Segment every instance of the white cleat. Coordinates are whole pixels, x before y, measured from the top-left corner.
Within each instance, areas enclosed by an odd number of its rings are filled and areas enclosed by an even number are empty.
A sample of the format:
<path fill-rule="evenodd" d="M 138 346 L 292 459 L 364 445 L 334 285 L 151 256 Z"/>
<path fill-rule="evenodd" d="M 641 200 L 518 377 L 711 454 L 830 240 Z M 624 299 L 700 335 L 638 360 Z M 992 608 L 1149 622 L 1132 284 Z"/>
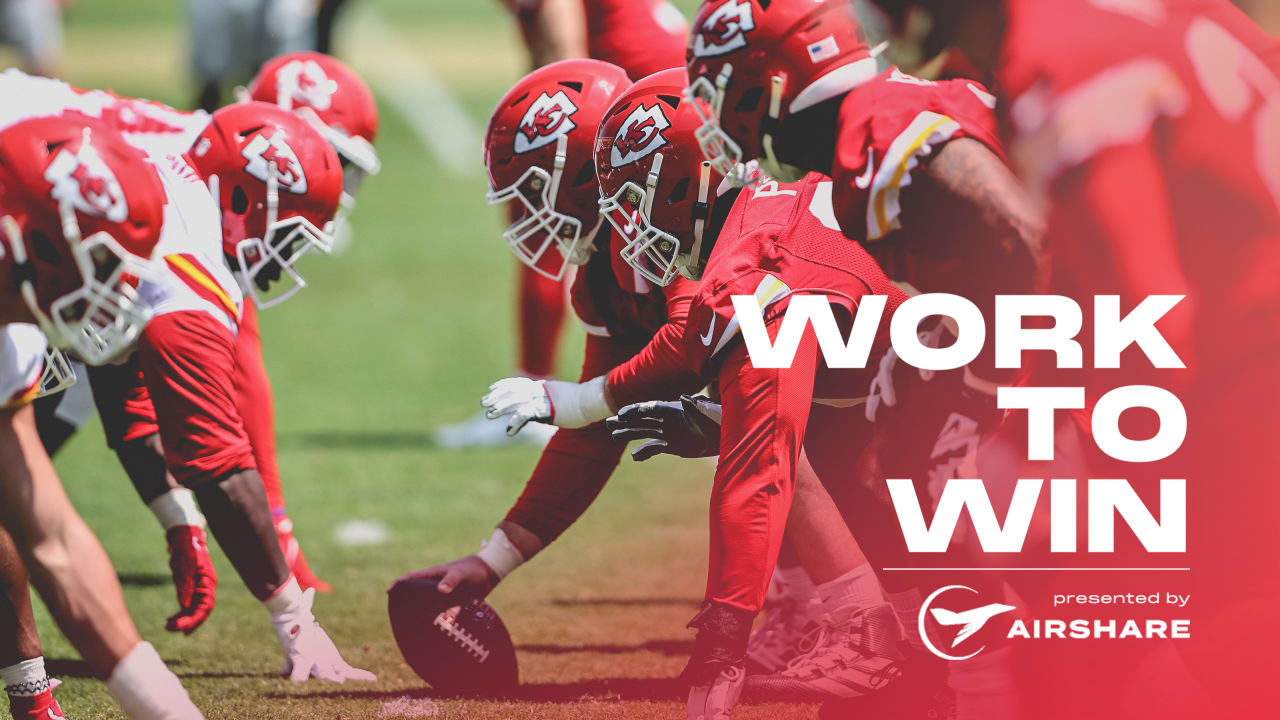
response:
<path fill-rule="evenodd" d="M 766 602 L 763 619 L 750 637 L 747 648 L 747 669 L 750 674 L 767 674 L 779 672 L 785 668 L 791 659 L 813 648 L 805 646 L 805 640 L 812 642 L 817 636 L 810 633 L 823 616 L 821 602 L 815 597 L 807 598 L 791 596 L 783 596 Z"/>
<path fill-rule="evenodd" d="M 553 426 L 530 421 L 514 438 L 506 434 L 507 422 L 505 418 L 489 420 L 481 410 L 464 421 L 435 428 L 434 439 L 437 446 L 444 449 L 486 448 L 527 445 L 544 446 L 558 429 Z"/>
<path fill-rule="evenodd" d="M 887 687 L 901 676 L 902 657 L 897 647 L 901 632 L 891 606 L 886 604 L 863 609 L 857 609 L 837 618 L 828 618 L 814 629 L 810 650 L 793 658 L 784 670 L 771 675 L 754 675 L 747 678 L 747 689 L 753 698 L 797 702 L 844 699 L 872 694 Z"/>

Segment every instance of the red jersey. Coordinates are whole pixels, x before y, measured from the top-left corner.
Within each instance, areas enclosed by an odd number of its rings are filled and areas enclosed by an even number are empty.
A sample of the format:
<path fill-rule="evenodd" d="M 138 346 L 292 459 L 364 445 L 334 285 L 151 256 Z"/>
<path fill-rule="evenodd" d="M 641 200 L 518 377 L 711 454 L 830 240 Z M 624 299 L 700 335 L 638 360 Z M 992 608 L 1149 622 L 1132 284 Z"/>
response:
<path fill-rule="evenodd" d="M 588 54 L 591 58 L 612 63 L 624 69 L 633 81 L 659 71 L 683 65 L 688 31 L 687 23 L 679 10 L 665 0 L 583 0 L 587 23 Z M 527 41 L 533 31 L 532 22 L 541 0 L 517 0 L 521 29 Z"/>
<path fill-rule="evenodd" d="M 881 334 L 887 339 L 887 318 L 906 295 L 893 285 L 862 245 L 843 236 L 832 212 L 832 180 L 813 172 L 798 183 L 767 182 L 752 190 L 744 190 L 729 213 L 690 309 L 683 345 L 688 366 L 707 376 L 715 376 L 723 352 L 739 338 L 740 330 L 731 299 L 732 295 L 754 295 L 767 322 L 782 316 L 793 294 L 822 294 L 844 311 L 846 321 L 856 310 L 858 298 L 867 294 L 890 295 Z M 865 395 L 866 385 L 855 387 L 860 396 Z"/>

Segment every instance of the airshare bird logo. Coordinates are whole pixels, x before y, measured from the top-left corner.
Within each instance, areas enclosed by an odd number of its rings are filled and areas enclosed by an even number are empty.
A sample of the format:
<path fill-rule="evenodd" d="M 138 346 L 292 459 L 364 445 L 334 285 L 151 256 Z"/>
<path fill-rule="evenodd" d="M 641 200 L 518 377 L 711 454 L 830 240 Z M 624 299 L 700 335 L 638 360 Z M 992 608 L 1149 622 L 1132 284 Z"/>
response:
<path fill-rule="evenodd" d="M 555 142 L 560 137 L 566 135 L 577 127 L 570 117 L 579 110 L 563 91 L 559 91 L 554 95 L 549 95 L 545 92 L 532 102 L 518 126 L 514 141 L 514 151 L 519 154 L 527 153 Z"/>
<path fill-rule="evenodd" d="M 750 0 L 732 0 L 722 5 L 707 16 L 698 32 L 694 35 L 693 52 L 695 57 L 708 57 L 722 55 L 746 46 L 746 33 L 754 29 L 754 22 Z"/>
<path fill-rule="evenodd" d="M 982 629 L 991 618 L 1013 610 L 1013 606 L 998 603 L 994 603 L 959 612 L 938 608 L 931 608 L 932 603 L 943 593 L 951 590 L 960 589 L 977 594 L 972 588 L 961 585 L 950 585 L 934 591 L 922 604 L 918 619 L 918 630 L 924 644 L 934 655 L 947 660 L 963 660 L 973 657 L 982 651 L 986 646 L 980 647 L 967 654 L 955 655 L 945 652 L 937 647 L 930 638 L 926 621 L 930 618 L 938 625 L 947 628 L 960 626 L 948 649 L 954 649 Z"/>

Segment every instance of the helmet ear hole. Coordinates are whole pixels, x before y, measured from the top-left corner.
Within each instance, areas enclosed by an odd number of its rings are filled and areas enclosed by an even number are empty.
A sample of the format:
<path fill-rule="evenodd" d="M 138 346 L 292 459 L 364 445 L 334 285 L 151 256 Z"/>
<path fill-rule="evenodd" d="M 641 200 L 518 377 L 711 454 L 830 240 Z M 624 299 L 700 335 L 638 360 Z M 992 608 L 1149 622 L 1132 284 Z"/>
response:
<path fill-rule="evenodd" d="M 667 205 L 674 205 L 683 201 L 687 195 L 690 184 L 690 179 L 686 177 L 680 179 L 673 188 L 671 192 L 668 196 L 665 201 Z"/>
<path fill-rule="evenodd" d="M 247 195 L 241 186 L 238 185 L 234 187 L 232 194 L 231 208 L 232 212 L 238 215 L 244 215 L 248 211 L 249 201 Z"/>
<path fill-rule="evenodd" d="M 764 88 L 760 86 L 750 88 L 747 92 L 746 91 L 735 106 L 735 112 L 745 113 L 749 113 L 755 110 L 759 104 L 763 96 Z"/>
<path fill-rule="evenodd" d="M 594 162 L 590 160 L 583 164 L 579 171 L 574 178 L 572 182 L 572 187 L 578 187 L 596 181 Z"/>
<path fill-rule="evenodd" d="M 50 264 L 56 264 L 60 262 L 62 258 L 48 237 L 44 232 L 37 230 L 33 230 L 28 235 L 29 244 L 33 251 L 33 253 L 40 261 Z"/>

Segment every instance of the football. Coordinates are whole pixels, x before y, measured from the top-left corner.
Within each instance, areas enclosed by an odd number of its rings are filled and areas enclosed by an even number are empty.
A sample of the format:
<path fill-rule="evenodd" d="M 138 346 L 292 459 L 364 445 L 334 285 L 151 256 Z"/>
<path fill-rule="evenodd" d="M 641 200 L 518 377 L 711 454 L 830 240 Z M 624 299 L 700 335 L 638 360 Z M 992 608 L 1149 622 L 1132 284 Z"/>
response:
<path fill-rule="evenodd" d="M 518 666 L 513 643 L 505 625 L 494 608 L 482 599 L 439 593 L 436 579 L 414 579 L 397 583 L 389 592 L 388 611 L 394 636 L 402 655 L 415 673 L 440 693 L 450 695 L 499 697 L 509 695 L 518 685 Z"/>

